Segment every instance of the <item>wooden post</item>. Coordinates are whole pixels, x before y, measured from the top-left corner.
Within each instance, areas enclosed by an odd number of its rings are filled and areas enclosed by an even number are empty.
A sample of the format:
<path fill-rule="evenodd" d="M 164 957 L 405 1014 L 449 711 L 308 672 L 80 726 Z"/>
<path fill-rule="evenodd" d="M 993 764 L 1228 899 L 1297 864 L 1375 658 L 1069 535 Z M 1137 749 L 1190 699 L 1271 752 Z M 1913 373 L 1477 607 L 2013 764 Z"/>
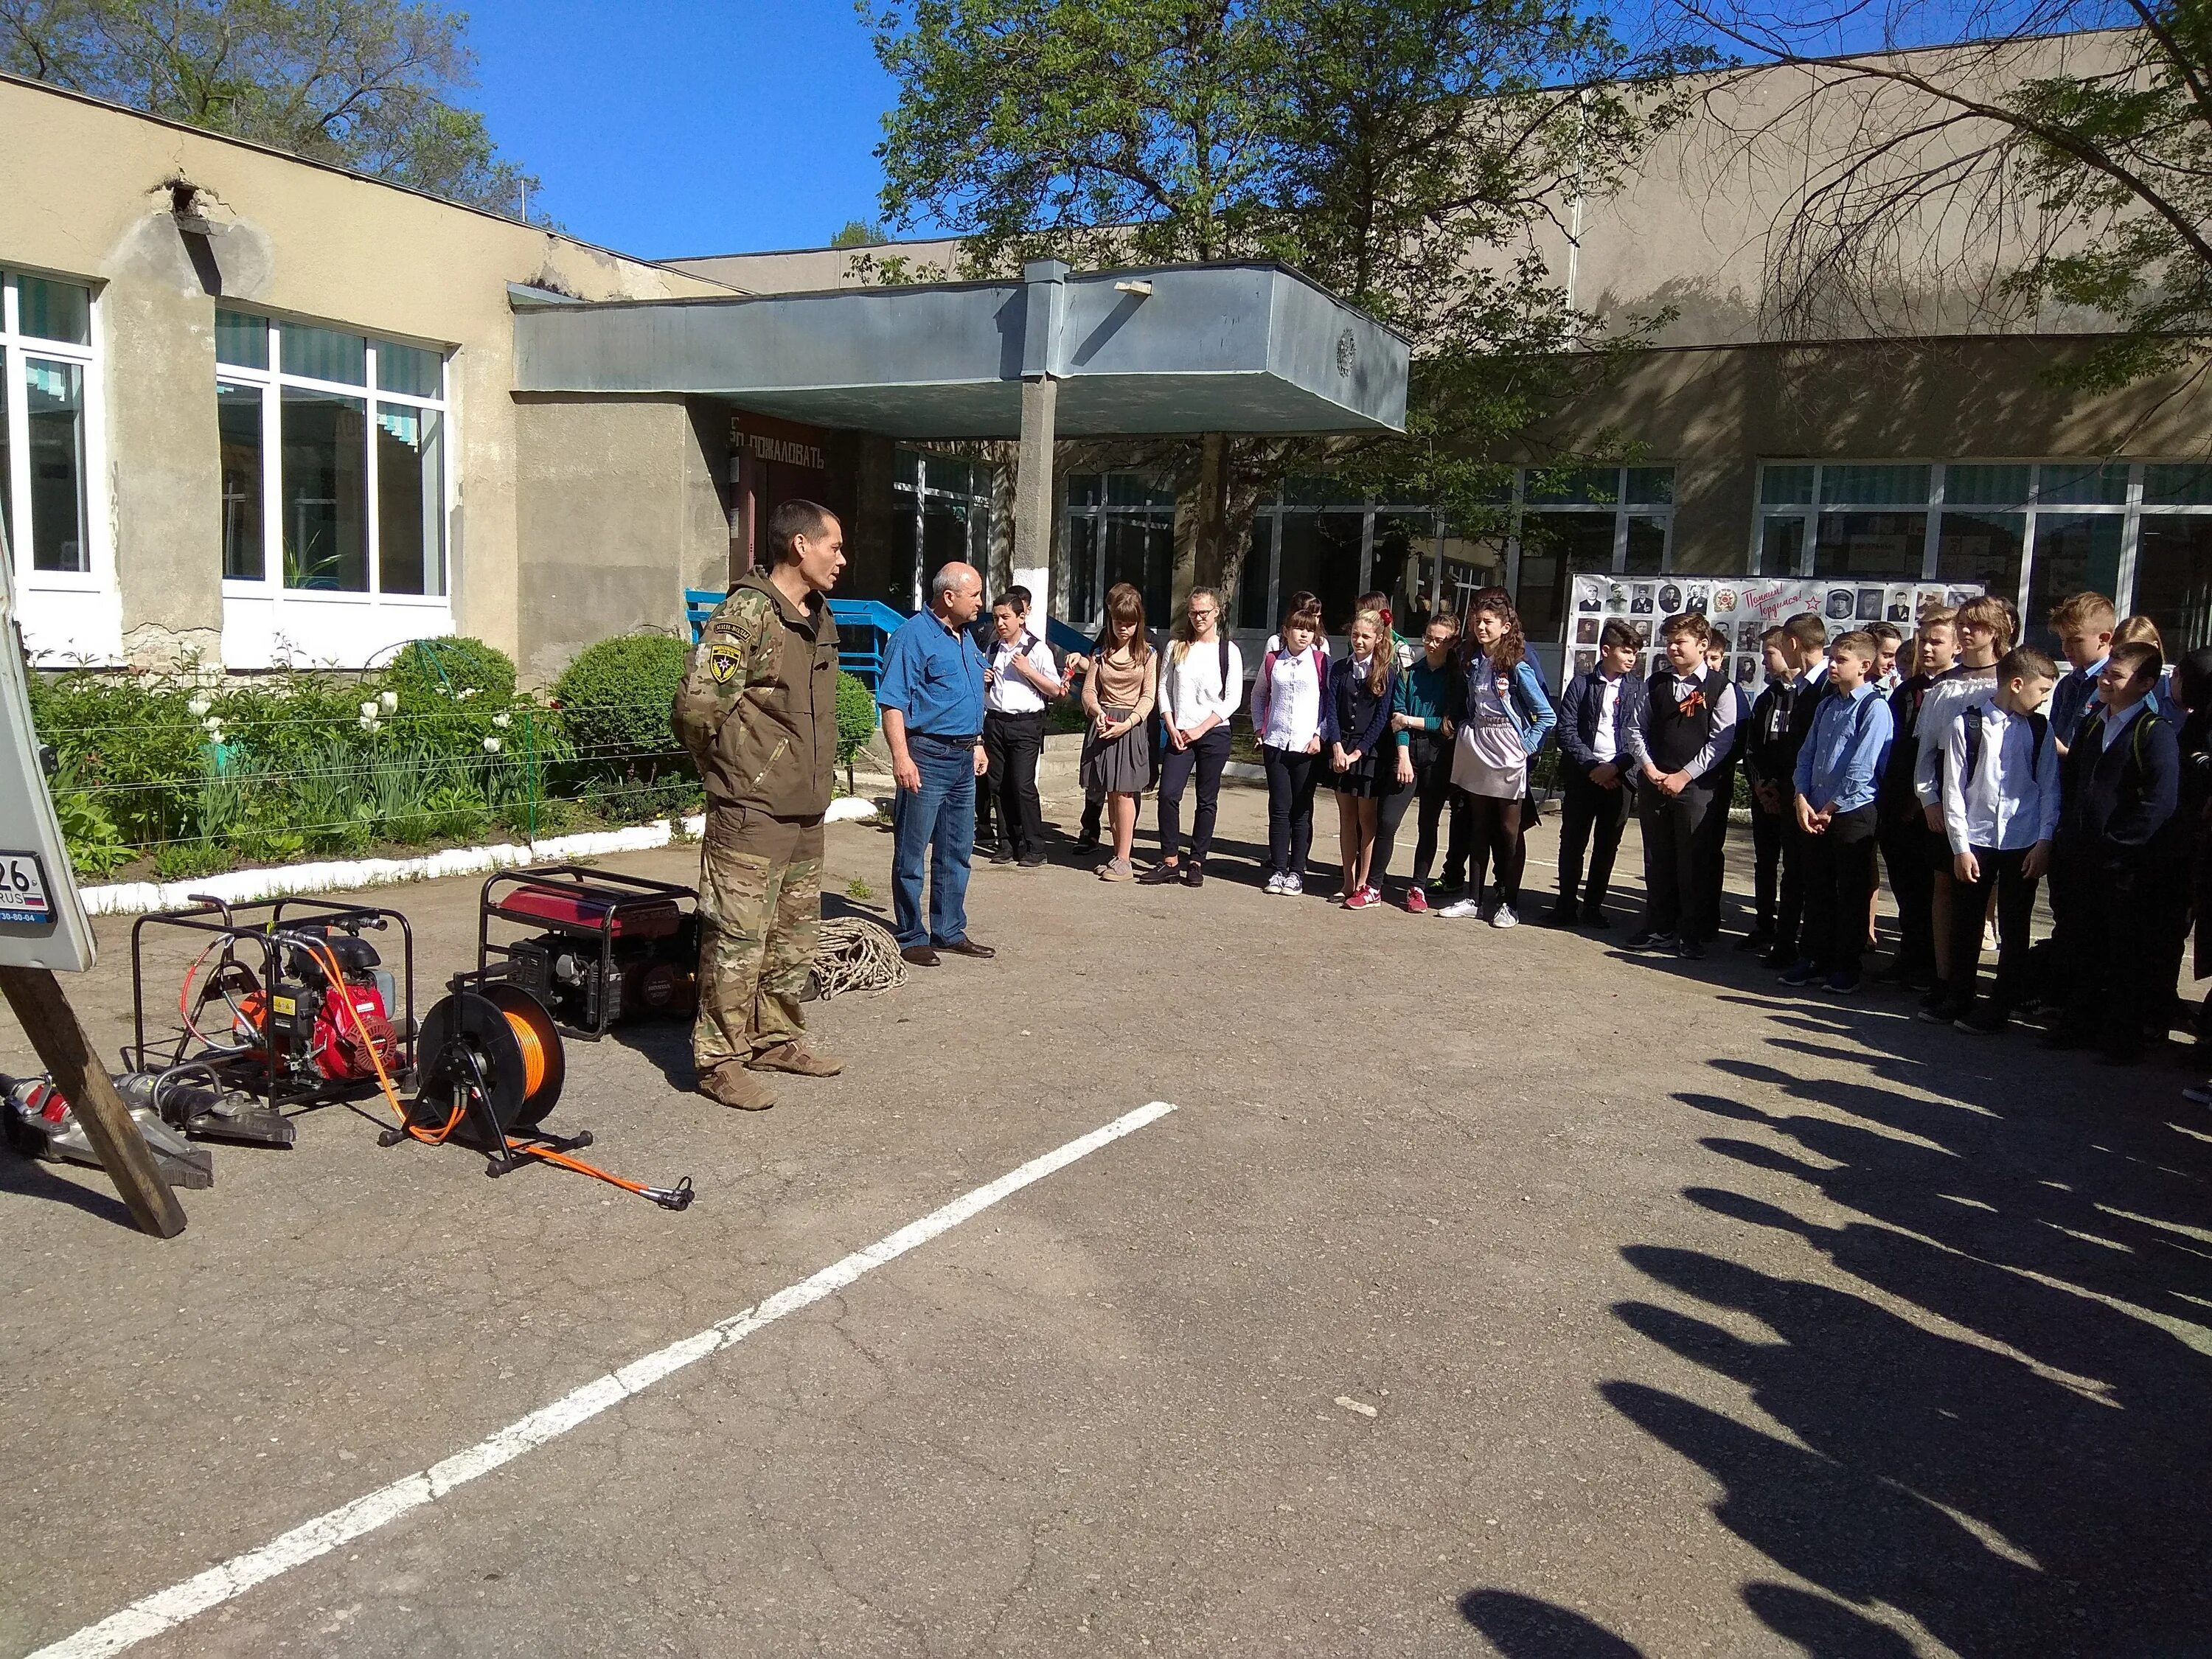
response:
<path fill-rule="evenodd" d="M 66 1099 L 142 1231 L 158 1237 L 174 1237 L 185 1230 L 186 1215 L 156 1165 L 111 1077 L 96 1055 L 53 973 L 48 969 L 0 965 L 0 989 L 58 1090 Z"/>

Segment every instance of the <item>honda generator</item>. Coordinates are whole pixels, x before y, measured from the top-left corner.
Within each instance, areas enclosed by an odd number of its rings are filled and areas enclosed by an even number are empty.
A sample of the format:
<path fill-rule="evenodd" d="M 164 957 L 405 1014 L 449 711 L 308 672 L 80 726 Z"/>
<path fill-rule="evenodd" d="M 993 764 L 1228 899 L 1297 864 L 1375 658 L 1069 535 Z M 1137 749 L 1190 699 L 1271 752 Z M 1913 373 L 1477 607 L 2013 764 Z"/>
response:
<path fill-rule="evenodd" d="M 576 866 L 550 866 L 501 872 L 484 883 L 480 906 L 478 975 L 525 990 L 544 1006 L 562 1031 L 598 1041 L 619 1020 L 690 1017 L 696 1009 L 699 931 L 695 890 L 679 885 Z M 495 921 L 538 928 L 527 937 L 493 938 Z"/>
<path fill-rule="evenodd" d="M 283 1108 L 357 1098 L 406 1077 L 414 1066 L 412 933 L 404 915 L 386 908 L 296 898 L 236 905 L 199 896 L 186 908 L 143 915 L 132 927 L 133 1042 L 125 1048 L 119 1085 L 127 1097 L 156 1109 L 163 1120 L 193 1137 L 289 1146 L 294 1130 Z M 176 1024 L 165 1034 L 153 1028 L 153 1009 L 148 946 L 179 936 L 201 945 L 185 969 L 173 1006 Z M 398 972 L 388 968 L 367 934 L 396 929 L 403 946 Z"/>

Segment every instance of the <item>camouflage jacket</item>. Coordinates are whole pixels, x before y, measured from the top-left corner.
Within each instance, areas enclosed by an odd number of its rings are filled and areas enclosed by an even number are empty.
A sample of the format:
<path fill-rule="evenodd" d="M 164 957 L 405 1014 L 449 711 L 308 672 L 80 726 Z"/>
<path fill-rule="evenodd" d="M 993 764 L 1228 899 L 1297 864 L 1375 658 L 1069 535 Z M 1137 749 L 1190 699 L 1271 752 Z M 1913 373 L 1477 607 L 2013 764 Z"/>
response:
<path fill-rule="evenodd" d="M 775 817 L 811 818 L 825 811 L 832 796 L 836 742 L 837 629 L 821 595 L 811 595 L 805 609 L 795 608 L 774 586 L 764 570 L 744 576 L 706 623 L 672 708 L 673 729 L 698 766 L 710 804 L 740 804 Z"/>

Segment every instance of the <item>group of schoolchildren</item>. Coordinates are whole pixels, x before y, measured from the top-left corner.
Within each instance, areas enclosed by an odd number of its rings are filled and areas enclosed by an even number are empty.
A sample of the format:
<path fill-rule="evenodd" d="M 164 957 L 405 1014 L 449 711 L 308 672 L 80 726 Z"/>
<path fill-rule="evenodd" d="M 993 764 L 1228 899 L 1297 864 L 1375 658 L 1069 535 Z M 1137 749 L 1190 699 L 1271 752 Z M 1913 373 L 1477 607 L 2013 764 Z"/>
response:
<path fill-rule="evenodd" d="M 1748 785 L 1753 848 L 1753 921 L 1737 948 L 1758 951 L 1786 986 L 1848 996 L 1870 981 L 1918 993 L 1923 1018 L 1990 1034 L 2039 1009 L 2051 1047 L 2096 1044 L 2112 1061 L 2132 1061 L 2177 1012 L 2176 986 L 2198 888 L 2212 895 L 2212 846 L 2200 831 L 2212 793 L 2212 648 L 2180 662 L 2169 690 L 2157 630 L 2093 592 L 2063 599 L 2048 617 L 2067 665 L 2019 641 L 2014 607 L 1993 595 L 1922 612 L 1909 641 L 1887 625 L 1832 637 L 1818 614 L 1791 616 L 1762 636 L 1766 681 L 1754 699 L 1727 673 L 1726 643 L 1697 612 L 1665 619 L 1652 672 L 1639 672 L 1644 644 L 1626 623 L 1605 624 L 1593 666 L 1572 678 L 1554 706 L 1506 592 L 1491 587 L 1401 640 L 1384 594 L 1363 594 L 1346 629 L 1350 650 L 1333 660 L 1317 599 L 1294 593 L 1252 681 L 1250 715 L 1269 793 L 1266 892 L 1304 892 L 1317 790 L 1336 793 L 1343 908 L 1380 906 L 1401 825 L 1417 814 L 1412 866 L 1395 897 L 1409 911 L 1517 925 L 1535 754 L 1556 739 L 1559 875 L 1547 925 L 1603 928 L 1615 854 L 1632 812 L 1640 825 L 1647 900 L 1627 948 L 1700 958 L 1720 933 L 1727 826 L 1739 769 Z M 1195 885 L 1202 881 L 1243 670 L 1214 590 L 1194 589 L 1164 651 L 1152 649 L 1136 589 L 1115 588 L 1093 658 L 1070 657 L 1066 672 L 1087 675 L 1085 846 L 1098 844 L 1099 810 L 1110 803 L 1112 844 L 1100 878 Z M 1140 875 L 1130 858 L 1138 797 L 1158 779 L 1162 856 Z M 1869 975 L 1879 872 L 1885 866 L 1899 915 L 1896 956 Z M 2032 917 L 2039 884 L 2049 897 L 2054 935 L 2031 951 Z M 1181 835 L 1181 799 L 1194 780 L 1200 796 L 1192 836 Z M 1147 765 L 1142 733 L 1157 715 L 1160 763 Z M 1996 975 L 1982 985 L 1986 933 L 1995 931 Z"/>
<path fill-rule="evenodd" d="M 1987 1035 L 2039 1008 L 2050 1047 L 2099 1046 L 2113 1062 L 2130 1062 L 2170 1026 L 2194 899 L 2212 750 L 2212 649 L 2185 658 L 2167 690 L 2160 641 L 2147 618 L 2118 623 L 2109 599 L 2087 592 L 2062 599 L 2048 618 L 2068 665 L 2021 644 L 2014 607 L 1991 595 L 1922 612 L 1909 643 L 1867 629 L 1832 639 L 1818 615 L 1801 613 L 1764 634 L 1766 684 L 1749 707 L 1725 676 L 1702 616 L 1670 617 L 1661 628 L 1664 665 L 1640 683 L 1633 670 L 1638 639 L 1624 623 L 1607 624 L 1596 667 L 1576 678 L 1562 698 L 1563 822 L 1558 921 L 1597 922 L 1624 810 L 1609 794 L 1625 780 L 1636 792 L 1646 864 L 1647 912 L 1629 947 L 1698 956 L 1717 933 L 1723 848 L 1736 763 L 1749 781 L 1754 849 L 1754 921 L 1739 948 L 1759 951 L 1786 986 L 1851 994 L 1865 984 L 1879 864 L 1886 866 L 1899 914 L 1899 951 L 1871 979 L 1920 994 L 1922 1018 Z M 2046 883 L 2055 932 L 2030 949 L 2038 884 Z M 1997 938 L 1994 981 L 1980 985 L 1986 931 Z M 1587 889 L 1580 889 L 1583 848 L 1594 830 L 1597 845 Z"/>

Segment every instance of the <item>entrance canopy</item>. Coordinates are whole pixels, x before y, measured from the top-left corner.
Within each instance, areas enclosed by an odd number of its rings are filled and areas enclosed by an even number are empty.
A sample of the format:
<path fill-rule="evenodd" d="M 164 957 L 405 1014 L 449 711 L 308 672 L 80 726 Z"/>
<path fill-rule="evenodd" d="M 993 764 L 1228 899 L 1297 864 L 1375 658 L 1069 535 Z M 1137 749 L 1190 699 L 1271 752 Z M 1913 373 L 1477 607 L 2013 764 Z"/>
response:
<path fill-rule="evenodd" d="M 1011 438 L 1023 431 L 1023 381 L 1055 382 L 1057 434 L 1065 437 L 1202 433 L 1313 434 L 1403 430 L 1408 355 L 1405 339 L 1286 267 L 1267 263 L 1173 266 L 1075 275 L 1056 260 L 1029 265 L 1022 281 L 877 287 L 778 296 L 550 304 L 517 295 L 515 389 L 526 392 L 708 394 L 799 422 L 916 439 Z"/>

